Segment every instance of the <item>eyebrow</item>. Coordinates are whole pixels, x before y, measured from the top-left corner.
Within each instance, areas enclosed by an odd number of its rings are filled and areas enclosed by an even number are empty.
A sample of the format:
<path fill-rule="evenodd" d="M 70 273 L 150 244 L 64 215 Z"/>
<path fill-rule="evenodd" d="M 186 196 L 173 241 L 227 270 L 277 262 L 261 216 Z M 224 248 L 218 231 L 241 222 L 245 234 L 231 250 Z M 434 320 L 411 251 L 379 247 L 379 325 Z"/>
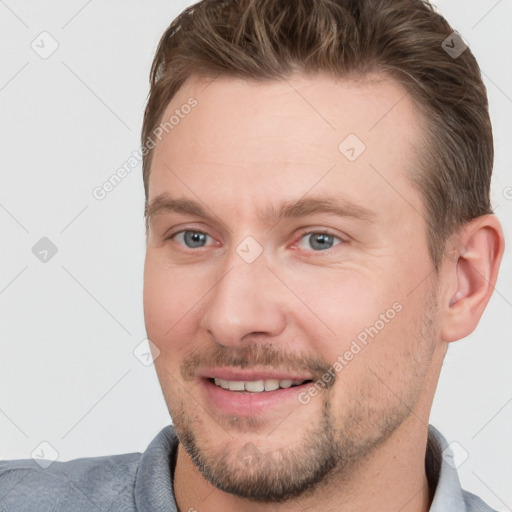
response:
<path fill-rule="evenodd" d="M 321 213 L 331 214 L 342 217 L 347 217 L 368 222 L 378 217 L 375 212 L 352 202 L 344 198 L 338 198 L 324 194 L 319 197 L 308 197 L 282 203 L 279 208 L 270 206 L 261 211 L 258 216 L 261 221 L 269 225 L 277 223 L 286 218 L 300 218 Z M 213 213 L 209 213 L 206 208 L 194 200 L 183 198 L 174 198 L 166 193 L 156 196 L 146 207 L 145 214 L 147 226 L 157 215 L 168 213 L 178 213 L 191 215 L 211 220 L 219 217 Z"/>

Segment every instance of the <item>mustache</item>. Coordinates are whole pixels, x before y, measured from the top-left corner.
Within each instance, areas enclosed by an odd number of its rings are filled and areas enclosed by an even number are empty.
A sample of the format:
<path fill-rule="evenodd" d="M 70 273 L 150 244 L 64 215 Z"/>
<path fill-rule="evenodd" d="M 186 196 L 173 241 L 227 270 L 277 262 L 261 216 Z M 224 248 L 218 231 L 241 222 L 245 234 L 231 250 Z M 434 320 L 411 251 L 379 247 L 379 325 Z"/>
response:
<path fill-rule="evenodd" d="M 197 369 L 201 367 L 221 367 L 225 368 L 232 367 L 244 368 L 248 367 L 269 368 L 290 371 L 304 370 L 313 375 L 315 381 L 321 378 L 332 366 L 314 355 L 285 352 L 271 344 L 255 343 L 238 347 L 227 347 L 217 343 L 204 348 L 193 350 L 183 361 L 180 368 L 181 377 L 185 380 L 193 380 Z M 334 378 L 330 384 L 334 385 Z"/>

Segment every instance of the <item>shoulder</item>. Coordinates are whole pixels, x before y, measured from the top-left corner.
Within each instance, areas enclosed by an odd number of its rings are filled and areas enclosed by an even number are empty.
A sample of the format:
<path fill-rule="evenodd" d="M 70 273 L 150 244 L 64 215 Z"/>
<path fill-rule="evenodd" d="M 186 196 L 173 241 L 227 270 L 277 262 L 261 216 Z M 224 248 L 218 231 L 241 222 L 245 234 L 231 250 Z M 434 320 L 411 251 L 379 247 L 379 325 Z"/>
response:
<path fill-rule="evenodd" d="M 462 488 L 455 463 L 453 451 L 444 436 L 433 426 L 429 424 L 428 433 L 428 438 L 425 465 L 428 479 L 434 494 L 430 512 L 443 512 L 447 510 L 451 512 L 498 512 L 483 501 L 480 497 Z"/>
<path fill-rule="evenodd" d="M 484 502 L 481 498 L 474 494 L 468 491 L 463 490 L 463 494 L 464 500 L 466 507 L 467 512 L 498 512 L 492 508 Z"/>
<path fill-rule="evenodd" d="M 127 511 L 134 510 L 133 488 L 138 467 L 142 453 L 130 453 L 126 454 L 76 459 L 64 462 L 56 461 L 45 467 L 39 463 L 48 461 L 35 461 L 31 459 L 0 461 L 0 504 L 3 512 L 33 510 L 97 510 L 120 510 Z"/>

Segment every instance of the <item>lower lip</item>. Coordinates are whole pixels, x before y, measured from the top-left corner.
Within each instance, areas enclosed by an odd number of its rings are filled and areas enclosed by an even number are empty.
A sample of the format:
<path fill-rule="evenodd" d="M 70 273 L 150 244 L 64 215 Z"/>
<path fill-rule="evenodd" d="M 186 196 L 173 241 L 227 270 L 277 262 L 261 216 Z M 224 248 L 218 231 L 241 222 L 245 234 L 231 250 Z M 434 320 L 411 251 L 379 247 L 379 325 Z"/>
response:
<path fill-rule="evenodd" d="M 312 384 L 311 382 L 288 388 L 280 388 L 274 391 L 252 392 L 233 391 L 227 390 L 215 384 L 208 379 L 202 378 L 202 386 L 210 402 L 216 407 L 226 414 L 240 416 L 251 416 L 262 413 L 282 405 L 286 402 L 294 402 L 300 405 L 298 398 L 299 394 Z"/>

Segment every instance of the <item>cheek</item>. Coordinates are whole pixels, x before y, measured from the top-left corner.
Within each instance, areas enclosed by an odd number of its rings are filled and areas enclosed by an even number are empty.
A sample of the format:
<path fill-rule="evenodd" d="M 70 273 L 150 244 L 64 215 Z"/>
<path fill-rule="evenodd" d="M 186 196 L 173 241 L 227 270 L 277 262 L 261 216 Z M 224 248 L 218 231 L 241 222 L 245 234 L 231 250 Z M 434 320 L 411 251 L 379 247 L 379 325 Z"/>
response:
<path fill-rule="evenodd" d="M 176 340 L 185 339 L 187 332 L 189 341 L 192 329 L 191 320 L 194 316 L 195 306 L 199 306 L 202 298 L 207 293 L 207 284 L 200 274 L 191 269 L 177 268 L 166 265 L 158 254 L 151 254 L 148 250 L 144 270 L 144 288 L 143 299 L 146 330 L 149 338 L 163 351 L 172 339 L 174 345 Z"/>
<path fill-rule="evenodd" d="M 411 358 L 417 344 L 424 310 L 423 297 L 424 291 L 422 285 L 411 295 L 411 277 L 397 270 L 393 273 L 388 266 L 387 271 L 364 272 L 329 269 L 287 278 L 291 288 L 301 300 L 289 301 L 290 313 L 294 323 L 305 341 L 329 366 L 339 362 L 337 368 L 352 380 L 364 376 L 368 371 L 368 366 L 395 372 L 399 371 L 397 364 L 401 361 Z"/>
<path fill-rule="evenodd" d="M 320 270 L 314 269 L 294 276 L 290 275 L 284 279 L 295 294 L 288 302 L 289 314 L 293 322 L 305 336 L 310 346 L 323 355 L 324 360 L 330 364 L 350 347 L 351 342 L 366 328 L 379 319 L 379 315 L 392 307 L 393 302 L 379 280 L 365 273 L 351 269 L 341 269 L 325 268 Z"/>

